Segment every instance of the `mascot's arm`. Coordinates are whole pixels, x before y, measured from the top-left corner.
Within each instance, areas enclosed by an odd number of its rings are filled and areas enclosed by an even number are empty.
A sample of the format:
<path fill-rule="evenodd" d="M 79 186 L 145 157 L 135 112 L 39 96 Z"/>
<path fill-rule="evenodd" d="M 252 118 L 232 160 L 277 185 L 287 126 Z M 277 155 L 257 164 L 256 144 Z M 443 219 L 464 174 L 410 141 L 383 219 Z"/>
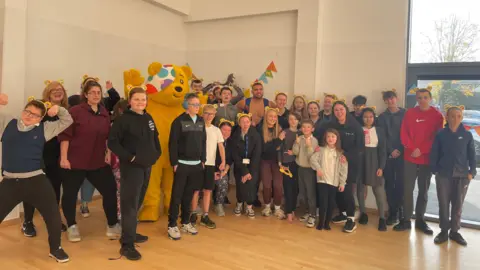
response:
<path fill-rule="evenodd" d="M 176 119 L 172 124 L 170 132 L 169 143 L 169 148 L 170 160 L 172 167 L 173 167 L 178 165 L 178 140 L 181 134 L 181 123 Z"/>
<path fill-rule="evenodd" d="M 235 105 L 241 100 L 244 98 L 244 94 L 241 88 L 236 85 L 233 85 L 233 88 L 236 90 L 237 94 L 233 99 L 232 97 L 231 104 Z"/>

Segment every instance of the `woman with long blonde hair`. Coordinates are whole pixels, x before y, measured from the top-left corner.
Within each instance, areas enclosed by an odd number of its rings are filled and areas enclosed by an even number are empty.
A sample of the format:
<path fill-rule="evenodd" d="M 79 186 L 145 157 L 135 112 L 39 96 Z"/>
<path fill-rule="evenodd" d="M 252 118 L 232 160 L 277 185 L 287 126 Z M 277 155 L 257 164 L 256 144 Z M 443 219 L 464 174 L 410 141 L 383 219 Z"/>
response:
<path fill-rule="evenodd" d="M 274 212 L 275 216 L 280 219 L 284 219 L 285 217 L 284 211 L 280 208 L 283 195 L 283 178 L 280 172 L 279 155 L 279 149 L 283 140 L 285 139 L 285 132 L 281 131 L 281 128 L 278 122 L 278 109 L 274 108 L 266 107 L 263 121 L 260 132 L 262 144 L 261 167 L 261 180 L 263 184 L 263 198 L 265 207 L 261 215 L 269 217 L 272 213 L 271 203 L 273 194 Z"/>
<path fill-rule="evenodd" d="M 44 167 L 45 165 L 44 171 L 47 177 L 50 181 L 55 192 L 57 203 L 58 204 L 60 200 L 60 192 L 62 181 L 60 174 L 59 157 L 60 159 L 60 144 L 56 138 L 53 139 L 45 143 L 43 154 Z M 45 102 L 49 102 L 53 105 L 57 105 L 66 109 L 68 109 L 68 105 L 67 94 L 62 81 L 63 80 L 53 81 L 46 80 L 44 85 L 46 85 L 42 94 L 42 100 Z M 22 231 L 26 237 L 36 237 L 36 229 L 33 223 L 33 217 L 35 208 L 29 204 L 24 202 L 24 222 L 22 226 Z M 50 117 L 47 113 L 41 122 L 52 121 L 59 121 L 59 116 Z M 66 226 L 62 224 L 62 230 L 66 231 Z"/>
<path fill-rule="evenodd" d="M 308 116 L 307 104 L 306 100 L 304 96 L 295 96 L 292 102 L 292 104 L 290 110 L 290 111 L 298 113 L 302 118 L 302 120 L 304 119 L 308 119 L 309 115 Z"/>

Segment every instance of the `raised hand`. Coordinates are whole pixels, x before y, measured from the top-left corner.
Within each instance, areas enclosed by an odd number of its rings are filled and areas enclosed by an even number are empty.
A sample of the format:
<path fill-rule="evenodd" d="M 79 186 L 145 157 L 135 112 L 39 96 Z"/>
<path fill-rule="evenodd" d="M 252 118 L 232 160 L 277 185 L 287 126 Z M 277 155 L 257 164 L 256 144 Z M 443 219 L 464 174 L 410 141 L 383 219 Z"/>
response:
<path fill-rule="evenodd" d="M 48 110 L 47 114 L 51 117 L 53 117 L 57 115 L 59 111 L 59 107 L 58 105 L 54 105 Z"/>
<path fill-rule="evenodd" d="M 0 93 L 0 105 L 7 105 L 8 103 L 8 96 L 6 94 L 2 93 Z"/>

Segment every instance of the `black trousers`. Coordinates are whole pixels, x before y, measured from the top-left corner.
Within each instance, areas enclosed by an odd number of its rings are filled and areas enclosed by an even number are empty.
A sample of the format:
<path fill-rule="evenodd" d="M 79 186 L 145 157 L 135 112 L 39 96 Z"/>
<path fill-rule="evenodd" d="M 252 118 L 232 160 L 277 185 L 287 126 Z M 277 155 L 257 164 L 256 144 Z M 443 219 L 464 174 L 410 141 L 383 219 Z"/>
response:
<path fill-rule="evenodd" d="M 59 163 L 53 163 L 51 164 L 46 164 L 44 171 L 46 175 L 52 186 L 56 196 L 57 205 L 59 205 L 60 199 L 60 194 L 62 182 L 62 179 L 60 173 L 60 168 Z M 24 209 L 24 220 L 25 222 L 29 222 L 33 220 L 34 213 L 35 209 L 32 205 L 26 202 L 23 203 Z"/>
<path fill-rule="evenodd" d="M 402 155 L 397 158 L 388 158 L 386 164 L 384 171 L 385 184 L 385 188 L 388 205 L 389 216 L 396 216 L 399 210 L 403 203 L 403 198 L 404 164 L 404 160 Z"/>
<path fill-rule="evenodd" d="M 107 165 L 107 166 L 94 170 L 75 170 L 77 169 L 68 170 L 62 169 L 61 172 L 64 180 L 63 185 L 62 208 L 68 227 L 76 224 L 76 204 L 78 197 L 78 193 L 85 178 L 99 191 L 103 198 L 103 206 L 105 214 L 107 218 L 108 225 L 112 226 L 118 223 L 117 212 L 117 198 L 116 194 L 117 190 L 116 184 L 111 167 Z"/>
<path fill-rule="evenodd" d="M 0 224 L 13 209 L 17 205 L 21 202 L 26 202 L 38 209 L 44 220 L 45 221 L 48 233 L 48 239 L 51 253 L 56 250 L 61 246 L 61 222 L 60 213 L 55 198 L 55 194 L 48 179 L 42 174 L 34 177 L 22 179 L 14 179 L 4 178 L 2 182 L 0 182 Z"/>
<path fill-rule="evenodd" d="M 174 174 L 174 179 L 172 189 L 171 200 L 169 210 L 169 215 L 168 226 L 173 227 L 177 226 L 177 221 L 181 206 L 181 224 L 188 224 L 191 210 L 191 204 L 195 187 L 195 181 L 201 180 L 203 176 L 203 167 L 201 164 L 195 165 L 191 165 L 179 164 L 175 173 Z"/>
<path fill-rule="evenodd" d="M 250 172 L 252 177 L 252 179 L 243 183 L 242 182 L 242 177 L 243 175 L 238 171 L 234 172 L 236 184 L 236 190 L 237 202 L 240 203 L 245 203 L 248 205 L 253 205 L 253 204 L 257 197 L 258 193 L 257 184 L 259 181 L 259 172 Z"/>
<path fill-rule="evenodd" d="M 120 203 L 122 231 L 121 244 L 134 244 L 136 235 L 138 210 L 139 210 L 143 202 L 148 185 L 150 174 L 150 168 L 144 168 L 130 163 L 122 162 L 120 166 L 121 177 L 120 182 Z"/>
<path fill-rule="evenodd" d="M 348 217 L 354 217 L 355 215 L 355 201 L 353 191 L 353 185 L 347 182 L 347 183 L 343 192 L 339 192 L 337 189 L 336 197 L 336 201 L 338 208 L 340 212 L 346 212 Z"/>
<path fill-rule="evenodd" d="M 333 215 L 333 211 L 335 208 L 335 203 L 336 195 L 339 188 L 325 183 L 317 183 L 316 189 L 317 195 L 317 206 L 319 210 L 319 224 L 322 226 L 329 225 Z"/>
<path fill-rule="evenodd" d="M 293 176 L 291 179 L 288 175 L 282 174 L 283 178 L 283 189 L 285 200 L 285 214 L 291 214 L 296 210 L 297 200 L 299 190 L 298 183 L 298 166 L 295 161 L 293 162 L 281 164 L 285 167 L 288 167 Z"/>

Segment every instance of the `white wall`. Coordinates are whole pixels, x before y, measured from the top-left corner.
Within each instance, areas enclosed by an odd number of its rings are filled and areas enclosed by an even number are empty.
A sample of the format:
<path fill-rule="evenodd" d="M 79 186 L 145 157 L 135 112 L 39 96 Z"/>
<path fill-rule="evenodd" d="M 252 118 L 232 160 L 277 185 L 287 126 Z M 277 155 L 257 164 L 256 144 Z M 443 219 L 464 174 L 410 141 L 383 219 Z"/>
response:
<path fill-rule="evenodd" d="M 203 21 L 187 24 L 187 60 L 196 76 L 203 78 L 207 82 L 216 80 L 224 81 L 229 73 L 234 73 L 238 82 L 241 87 L 249 88 L 251 83 L 263 73 L 271 61 L 275 62 L 278 72 L 274 74 L 274 79 L 269 78 L 269 83 L 265 85 L 265 95 L 272 99 L 276 90 L 293 93 L 295 66 L 295 47 L 297 12 L 288 12 L 210 21 Z"/>
<path fill-rule="evenodd" d="M 44 86 L 43 81 L 48 79 L 52 80 L 61 78 L 65 80 L 67 90 L 71 93 L 77 92 L 83 75 L 87 74 L 98 77 L 103 81 L 110 79 L 119 90 L 123 90 L 123 71 L 132 68 L 140 69 L 144 75 L 149 64 L 154 61 L 169 63 L 184 64 L 186 60 L 186 40 L 185 27 L 182 16 L 145 1 L 133 0 L 28 0 L 27 43 L 27 76 L 26 89 L 27 95 L 40 95 Z"/>

